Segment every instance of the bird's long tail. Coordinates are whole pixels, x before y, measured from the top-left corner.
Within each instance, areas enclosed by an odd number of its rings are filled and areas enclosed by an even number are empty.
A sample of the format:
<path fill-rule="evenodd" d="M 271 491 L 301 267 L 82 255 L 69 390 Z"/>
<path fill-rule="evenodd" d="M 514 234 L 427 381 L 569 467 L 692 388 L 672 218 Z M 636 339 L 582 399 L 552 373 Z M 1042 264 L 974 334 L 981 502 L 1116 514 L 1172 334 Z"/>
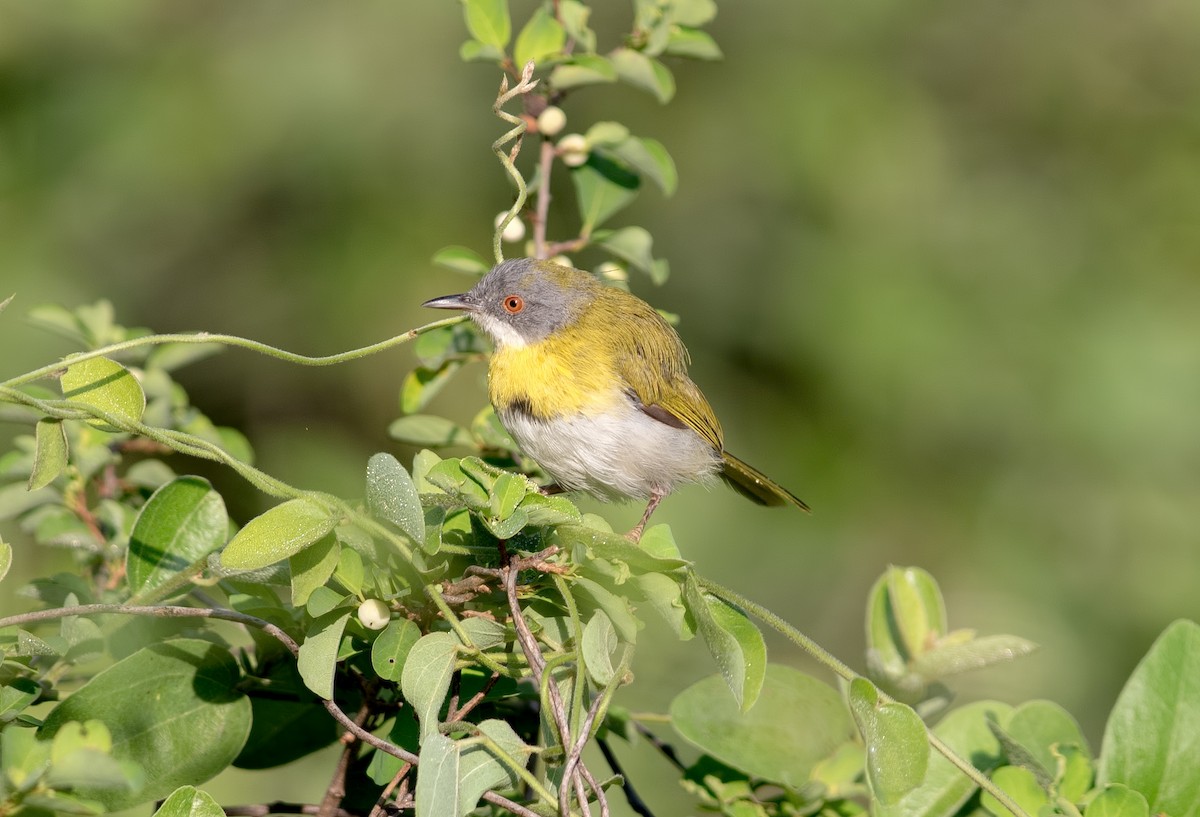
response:
<path fill-rule="evenodd" d="M 737 491 L 758 504 L 768 506 L 777 506 L 791 504 L 807 512 L 811 511 L 808 505 L 789 491 L 753 467 L 728 452 L 722 452 L 723 464 L 721 475 L 726 482 Z"/>

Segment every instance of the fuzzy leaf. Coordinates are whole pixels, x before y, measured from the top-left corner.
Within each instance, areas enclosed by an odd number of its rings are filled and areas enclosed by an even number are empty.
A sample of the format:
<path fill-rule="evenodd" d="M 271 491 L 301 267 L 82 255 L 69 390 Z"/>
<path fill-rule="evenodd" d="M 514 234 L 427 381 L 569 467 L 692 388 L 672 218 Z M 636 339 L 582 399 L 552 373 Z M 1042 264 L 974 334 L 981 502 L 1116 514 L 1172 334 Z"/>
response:
<path fill-rule="evenodd" d="M 545 6 L 539 6 L 518 35 L 514 48 L 515 65 L 523 68 L 531 59 L 537 65 L 560 54 L 566 41 L 566 33 L 562 26 Z"/>
<path fill-rule="evenodd" d="M 35 491 L 48 485 L 61 473 L 68 463 L 68 445 L 65 430 L 61 420 L 44 418 L 35 423 L 35 451 L 33 467 L 27 485 L 28 491 Z"/>
<path fill-rule="evenodd" d="M 221 554 L 221 561 L 224 567 L 233 570 L 252 570 L 264 567 L 286 559 L 319 540 L 333 530 L 338 520 L 323 507 L 310 499 L 302 497 L 284 502 L 253 519 L 235 535 Z"/>
<path fill-rule="evenodd" d="M 903 704 L 894 702 L 880 703 L 876 687 L 869 681 L 860 677 L 851 682 L 849 690 L 850 707 L 866 745 L 868 779 L 874 796 L 881 802 L 887 804 L 895 803 L 922 782 L 927 770 L 930 751 L 923 722 L 913 709 Z"/>
<path fill-rule="evenodd" d="M 1105 729 L 1097 777 L 1098 784 L 1120 783 L 1146 796 L 1151 813 L 1183 817 L 1195 817 L 1200 811 L 1200 775 L 1194 774 L 1200 751 L 1200 624 L 1180 619 L 1168 626 L 1135 669 L 1118 697 Z"/>
<path fill-rule="evenodd" d="M 457 643 L 453 636 L 445 632 L 433 632 L 421 637 L 410 650 L 401 672 L 401 688 L 404 698 L 413 708 L 419 719 L 423 745 L 438 733 L 439 713 L 448 691 L 457 655 Z"/>
<path fill-rule="evenodd" d="M 138 381 L 125 367 L 104 357 L 97 357 L 70 364 L 60 380 L 64 398 L 69 401 L 96 408 L 133 424 L 140 420 L 146 405 L 145 395 Z M 99 419 L 92 419 L 87 422 L 98 429 L 115 432 L 120 430 Z"/>
<path fill-rule="evenodd" d="M 131 591 L 136 595 L 160 586 L 185 569 L 201 563 L 224 543 L 228 532 L 229 522 L 223 499 L 204 478 L 185 476 L 176 479 L 159 488 L 140 510 L 131 533 L 126 560 L 126 574 Z"/>
<path fill-rule="evenodd" d="M 368 460 L 366 496 L 368 507 L 372 514 L 393 524 L 415 542 L 424 542 L 425 534 L 424 512 L 416 486 L 411 476 L 393 455 L 386 453 L 377 453 Z"/>
<path fill-rule="evenodd" d="M 212 796 L 187 784 L 177 789 L 164 800 L 152 817 L 225 817 L 225 812 Z"/>
<path fill-rule="evenodd" d="M 813 768 L 853 736 L 853 726 L 839 693 L 830 686 L 792 668 L 773 664 L 767 667 L 759 703 L 748 712 L 741 710 L 731 698 L 722 677 L 713 675 L 687 688 L 674 699 L 670 706 L 672 725 L 687 741 L 726 764 L 749 775 L 799 789 L 808 781 Z"/>
<path fill-rule="evenodd" d="M 336 665 L 341 639 L 352 611 L 342 608 L 337 608 L 313 620 L 300 647 L 297 663 L 300 674 L 306 686 L 315 694 L 327 700 L 333 699 Z"/>
<path fill-rule="evenodd" d="M 762 687 L 766 665 L 766 648 L 761 633 L 745 613 L 701 589 L 690 573 L 685 583 L 685 599 L 700 632 L 742 712 L 748 712 L 757 700 Z"/>
<path fill-rule="evenodd" d="M 371 655 L 372 666 L 379 677 L 391 681 L 400 681 L 402 672 L 410 652 L 421 636 L 420 630 L 415 623 L 407 619 L 392 619 L 372 644 Z"/>
<path fill-rule="evenodd" d="M 463 0 L 466 25 L 472 37 L 484 45 L 491 46 L 502 51 L 507 45 L 511 37 L 511 23 L 507 0 Z"/>
<path fill-rule="evenodd" d="M 104 670 L 53 709 L 37 733 L 41 739 L 52 737 L 70 721 L 101 720 L 111 732 L 114 758 L 139 764 L 145 771 L 145 786 L 135 792 L 110 789 L 82 792 L 114 811 L 165 797 L 181 785 L 205 781 L 227 767 L 238 754 L 250 731 L 251 703 L 239 689 L 240 673 L 237 662 L 225 648 L 207 641 L 192 639 L 173 639 L 140 650 Z"/>

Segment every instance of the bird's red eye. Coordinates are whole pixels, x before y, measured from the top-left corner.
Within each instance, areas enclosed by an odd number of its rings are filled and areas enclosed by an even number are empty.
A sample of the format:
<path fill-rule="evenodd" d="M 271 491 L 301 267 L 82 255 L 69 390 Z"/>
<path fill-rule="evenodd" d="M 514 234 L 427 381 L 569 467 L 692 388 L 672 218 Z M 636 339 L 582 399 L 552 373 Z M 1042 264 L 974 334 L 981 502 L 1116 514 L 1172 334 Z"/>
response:
<path fill-rule="evenodd" d="M 503 307 L 509 314 L 516 314 L 521 312 L 525 306 L 524 300 L 518 295 L 513 294 L 505 297 L 502 302 Z"/>

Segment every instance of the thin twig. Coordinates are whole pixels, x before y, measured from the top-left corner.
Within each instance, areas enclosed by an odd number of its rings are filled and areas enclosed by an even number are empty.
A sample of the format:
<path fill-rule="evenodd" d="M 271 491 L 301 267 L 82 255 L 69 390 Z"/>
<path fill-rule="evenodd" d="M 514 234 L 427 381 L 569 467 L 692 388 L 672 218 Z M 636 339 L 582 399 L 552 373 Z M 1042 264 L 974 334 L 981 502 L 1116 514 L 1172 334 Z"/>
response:
<path fill-rule="evenodd" d="M 653 813 L 637 792 L 607 741 L 603 738 L 597 737 L 596 742 L 611 770 L 622 778 L 622 788 L 629 806 L 634 812 L 642 817 L 654 817 Z"/>
<path fill-rule="evenodd" d="M 385 806 L 392 793 L 396 788 L 407 776 L 413 767 L 411 764 L 405 762 L 385 787 L 369 815 L 369 817 L 382 817 L 385 813 Z M 402 790 L 401 797 L 406 793 Z"/>
<path fill-rule="evenodd" d="M 516 592 L 516 582 L 520 561 L 514 560 L 501 569 L 506 593 L 518 641 L 525 655 L 535 682 L 541 688 L 547 679 L 547 694 L 552 718 L 564 751 L 573 743 L 565 708 L 558 686 L 551 678 L 544 678 L 546 663 L 536 640 L 524 619 Z M 570 813 L 569 799 L 572 781 L 564 775 L 559 787 L 559 811 L 565 815 Z M 588 811 L 586 795 L 580 798 L 581 809 L 586 815 Z"/>
<path fill-rule="evenodd" d="M 171 343 L 190 344 L 216 344 L 241 348 L 267 355 L 283 361 L 306 366 L 321 366 L 334 365 L 368 356 L 410 341 L 430 330 L 463 322 L 466 318 L 458 316 L 433 322 L 369 346 L 327 356 L 307 356 L 288 351 L 257 341 L 232 335 L 203 332 L 191 333 L 172 333 L 148 335 L 112 344 L 96 349 L 74 354 L 66 360 L 44 366 L 0 383 L 0 387 L 12 388 L 62 371 L 65 367 L 93 358 L 109 356 L 130 349 Z"/>
<path fill-rule="evenodd" d="M 534 217 L 533 230 L 535 257 L 542 259 L 549 257 L 546 240 L 549 207 L 551 200 L 550 180 L 555 154 L 555 144 L 547 138 L 543 138 L 539 153 L 539 172 L 540 179 L 537 194 L 536 212 Z"/>
<path fill-rule="evenodd" d="M 504 260 L 501 246 L 502 234 L 505 228 L 518 214 L 524 206 L 527 195 L 527 188 L 523 177 L 515 166 L 515 159 L 519 153 L 527 125 L 523 119 L 503 110 L 503 106 L 516 96 L 527 93 L 538 84 L 533 78 L 535 66 L 531 59 L 523 68 L 520 81 L 510 89 L 507 76 L 502 78 L 499 94 L 493 106 L 493 113 L 499 118 L 514 125 L 512 129 L 506 132 L 492 144 L 492 149 L 517 188 L 517 196 L 512 206 L 495 228 L 493 238 L 493 250 L 497 265 Z M 507 153 L 503 148 L 515 140 L 513 146 Z"/>
<path fill-rule="evenodd" d="M 638 734 L 642 736 L 670 762 L 679 772 L 687 772 L 687 767 L 679 758 L 673 746 L 660 738 L 644 725 L 635 721 L 634 726 Z"/>
<path fill-rule="evenodd" d="M 346 776 L 351 762 L 357 750 L 358 741 L 349 734 L 343 736 L 344 747 L 331 780 L 327 788 L 318 813 L 318 817 L 334 817 L 346 793 Z M 371 711 L 368 703 L 364 702 L 353 721 L 361 727 L 369 716 Z"/>

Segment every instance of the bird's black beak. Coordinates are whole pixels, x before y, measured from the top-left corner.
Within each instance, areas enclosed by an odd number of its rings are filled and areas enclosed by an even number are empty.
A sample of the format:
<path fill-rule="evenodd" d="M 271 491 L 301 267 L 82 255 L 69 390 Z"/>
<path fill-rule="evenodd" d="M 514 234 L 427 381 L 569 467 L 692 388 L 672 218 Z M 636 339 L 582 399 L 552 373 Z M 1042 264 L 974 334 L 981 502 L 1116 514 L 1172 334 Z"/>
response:
<path fill-rule="evenodd" d="M 431 308 L 461 310 L 468 311 L 474 311 L 476 307 L 472 300 L 468 298 L 468 293 L 441 296 L 424 302 L 422 306 Z"/>

